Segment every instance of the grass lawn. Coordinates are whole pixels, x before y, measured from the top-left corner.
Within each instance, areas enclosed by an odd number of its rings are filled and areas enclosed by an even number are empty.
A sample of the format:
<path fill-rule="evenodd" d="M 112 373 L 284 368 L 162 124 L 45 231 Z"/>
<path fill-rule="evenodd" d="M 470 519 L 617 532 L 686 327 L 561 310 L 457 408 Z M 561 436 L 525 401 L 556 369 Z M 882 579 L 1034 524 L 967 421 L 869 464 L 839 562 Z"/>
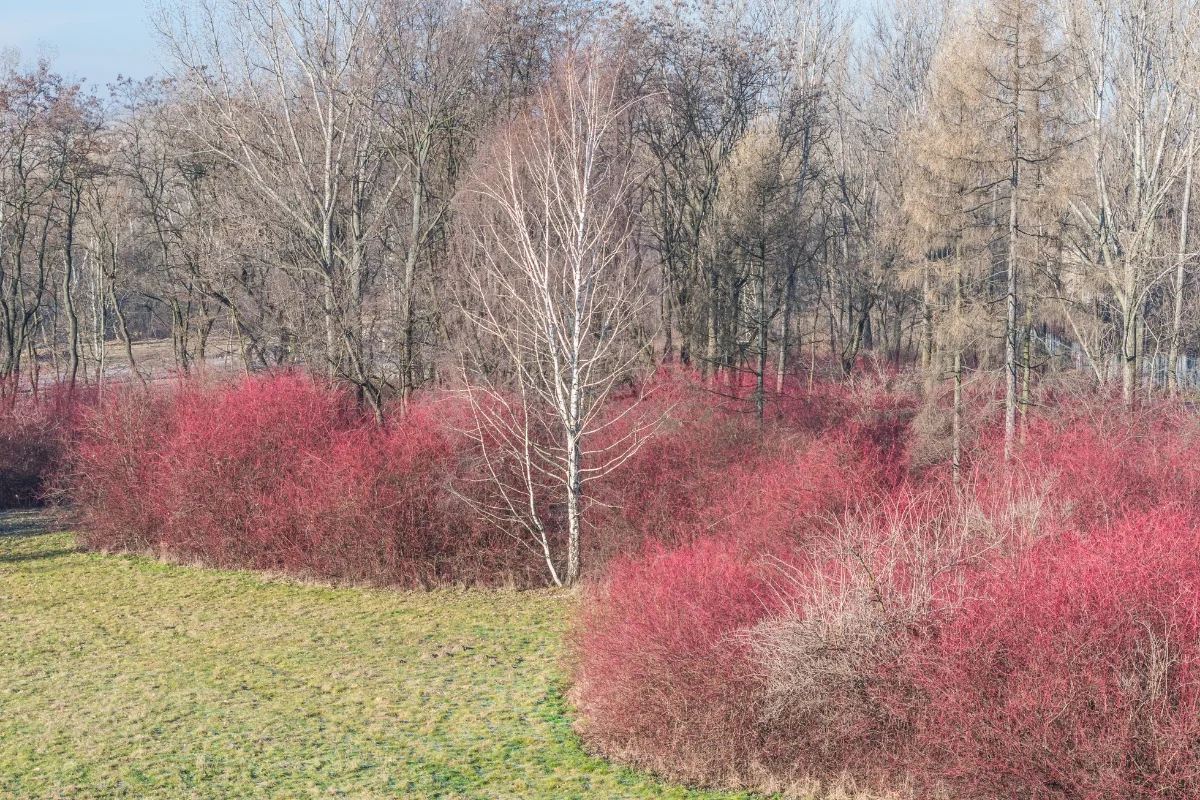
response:
<path fill-rule="evenodd" d="M 6 514 L 7 533 L 0 535 L 0 798 L 103 797 L 189 797 L 694 798 L 726 796 L 677 788 L 585 755 L 573 734 L 560 689 L 559 657 L 569 600 L 559 593 L 487 591 L 417 593 L 325 588 L 267 580 L 250 573 L 197 570 L 132 558 L 76 553 L 70 534 L 39 532 L 37 519 Z"/>

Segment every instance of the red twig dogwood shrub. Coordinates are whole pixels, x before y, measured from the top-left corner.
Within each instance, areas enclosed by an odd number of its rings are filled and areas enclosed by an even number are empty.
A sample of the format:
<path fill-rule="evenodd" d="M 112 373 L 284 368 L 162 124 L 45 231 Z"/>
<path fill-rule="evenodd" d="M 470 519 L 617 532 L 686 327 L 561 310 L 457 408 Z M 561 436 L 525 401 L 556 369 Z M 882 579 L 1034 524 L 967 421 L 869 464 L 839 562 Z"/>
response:
<path fill-rule="evenodd" d="M 418 408 L 378 426 L 360 412 L 349 397 L 298 375 L 276 375 L 215 387 L 185 385 L 165 396 L 128 393 L 110 396 L 81 426 L 80 441 L 65 483 L 87 545 L 96 549 L 152 550 L 170 558 L 222 566 L 275 570 L 340 580 L 409 585 L 463 582 L 529 581 L 529 570 L 504 533 L 485 527 L 450 489 L 462 449 L 429 409 Z"/>
<path fill-rule="evenodd" d="M 957 798 L 1195 798 L 1200 791 L 1200 540 L 1194 515 L 1131 516 L 1111 532 L 1066 535 L 1044 542 L 978 584 L 971 599 L 946 620 L 935 620 L 916 641 L 906 659 L 906 680 L 914 689 L 909 710 L 925 777 L 949 781 Z"/>
<path fill-rule="evenodd" d="M 327 391 L 299 376 L 284 375 L 215 388 L 187 385 L 176 394 L 171 412 L 171 430 L 155 460 L 159 479 L 150 497 L 165 522 L 156 543 L 175 558 L 192 559 L 220 566 L 286 569 L 303 561 L 305 551 L 292 526 L 278 528 L 278 504 L 294 483 L 303 481 L 310 460 L 328 458 L 336 431 L 353 426 L 350 406 L 340 394 Z"/>
<path fill-rule="evenodd" d="M 648 390 L 652 394 L 647 415 L 661 414 L 664 422 L 626 465 L 599 485 L 592 509 L 591 563 L 602 565 L 618 554 L 635 554 L 647 541 L 671 546 L 736 531 L 740 539 L 757 536 L 765 541 L 802 535 L 809 528 L 866 501 L 869 496 L 896 484 L 905 471 L 905 425 L 911 414 L 911 400 L 882 393 L 857 399 L 839 387 L 820 386 L 816 393 L 802 393 L 795 388 L 771 398 L 770 417 L 761 428 L 744 399 L 731 395 L 729 385 L 709 386 L 686 374 L 660 374 Z"/>
<path fill-rule="evenodd" d="M 950 488 L 936 486 L 916 492 L 905 489 L 845 516 L 836 524 L 815 534 L 785 562 L 781 562 L 770 585 L 783 599 L 780 610 L 747 632 L 753 663 L 763 676 L 758 723 L 765 746 L 757 758 L 777 777 L 827 790 L 833 786 L 883 789 L 907 779 L 901 766 L 910 758 L 909 724 L 892 710 L 896 698 L 909 698 L 911 689 L 897 669 L 911 644 L 912 636 L 932 615 L 958 608 L 972 593 L 976 580 L 998 560 L 1008 533 L 953 504 Z"/>
<path fill-rule="evenodd" d="M 58 479 L 58 492 L 62 502 L 71 507 L 85 545 L 98 550 L 145 550 L 149 548 L 163 522 L 161 504 L 154 500 L 163 480 L 158 461 L 172 422 L 170 398 L 125 390 L 111 393 L 87 412 L 78 423 L 74 445 L 64 472 Z"/>
<path fill-rule="evenodd" d="M 983 428 L 962 484 L 952 488 L 946 469 L 907 468 L 908 398 L 844 400 L 836 425 L 767 429 L 760 440 L 748 435 L 741 463 L 710 466 L 696 458 L 669 460 L 658 474 L 694 477 L 686 463 L 704 465 L 704 506 L 656 520 L 683 548 L 652 550 L 651 560 L 618 559 L 586 599 L 576 627 L 577 689 L 585 737 L 593 748 L 645 766 L 707 782 L 826 790 L 835 785 L 972 798 L 1184 798 L 1200 793 L 1200 730 L 1196 665 L 1200 652 L 1200 447 L 1200 423 L 1167 404 L 1131 412 L 1101 404 L 1052 406 L 1029 420 L 1014 461 L 1005 465 L 995 431 Z M 759 598 L 752 613 L 737 613 L 749 596 Z"/>
<path fill-rule="evenodd" d="M 788 529 L 761 512 L 768 503 L 747 505 L 743 525 L 761 524 L 765 534 L 734 528 L 675 550 L 615 563 L 587 599 L 576 629 L 577 681 L 585 738 L 598 750 L 672 774 L 714 783 L 827 790 L 834 786 L 885 787 L 910 748 L 905 720 L 893 712 L 894 698 L 912 694 L 896 671 L 913 631 L 935 610 L 955 607 L 970 591 L 971 575 L 993 562 L 1002 533 L 950 509 L 948 488 L 935 488 L 915 494 L 902 492 L 890 499 L 865 494 L 866 507 L 848 505 L 821 524 L 815 515 L 803 529 Z"/>
<path fill-rule="evenodd" d="M 53 493 L 53 482 L 70 450 L 73 429 L 82 409 L 94 399 L 91 392 L 84 390 L 72 392 L 62 386 L 30 396 L 22 396 L 0 411 L 0 508 L 26 508 L 45 504 Z"/>
<path fill-rule="evenodd" d="M 806 780 L 821 771 L 839 775 L 853 751 L 836 741 L 832 698 L 825 706 L 826 730 L 798 732 L 786 689 L 773 686 L 775 665 L 763 658 L 762 643 L 783 632 L 771 621 L 792 618 L 800 596 L 840 570 L 859 575 L 857 564 L 847 566 L 848 553 L 830 545 L 844 516 L 881 501 L 902 473 L 903 423 L 887 408 L 850 409 L 839 426 L 787 426 L 775 419 L 769 432 L 760 431 L 752 418 L 712 410 L 662 435 L 642 451 L 620 483 L 623 515 L 615 520 L 651 543 L 642 556 L 617 559 L 588 594 L 576 628 L 577 694 L 584 717 L 583 736 L 597 750 L 687 779 L 750 784 L 770 775 L 785 781 Z M 851 622 L 849 612 L 841 622 L 876 626 L 868 613 Z M 819 559 L 812 554 L 823 546 L 838 554 Z M 810 734 L 814 750 L 804 751 L 800 741 Z M 865 677 L 867 661 L 854 668 Z"/>
<path fill-rule="evenodd" d="M 706 779 L 736 773 L 760 748 L 755 720 L 756 680 L 745 644 L 736 635 L 770 614 L 778 602 L 755 555 L 726 539 L 705 539 L 674 550 L 655 548 L 641 557 L 618 560 L 606 580 L 592 587 L 573 643 L 579 660 L 575 693 L 585 720 L 584 738 L 603 753 L 687 779 Z"/>
<path fill-rule="evenodd" d="M 1053 479 L 1055 501 L 1063 522 L 1080 531 L 1100 530 L 1119 525 L 1127 514 L 1147 511 L 1169 505 L 1187 508 L 1200 501 L 1200 426 L 1194 414 L 1165 403 L 1128 411 L 1115 402 L 1081 403 L 1063 406 L 1032 421 L 1018 459 L 1027 474 Z"/>
<path fill-rule="evenodd" d="M 688 543 L 727 516 L 726 502 L 733 494 L 739 468 L 745 469 L 761 459 L 760 441 L 747 421 L 713 409 L 678 408 L 655 437 L 646 442 L 621 471 L 615 472 L 598 487 L 594 513 L 595 544 L 615 549 L 616 553 L 594 552 L 591 559 L 602 563 L 618 553 L 635 554 L 649 540 L 671 545 Z"/>
<path fill-rule="evenodd" d="M 49 480 L 58 466 L 65 448 L 64 432 L 49 413 L 39 406 L 24 405 L 0 412 L 0 508 L 19 508 L 35 506 L 41 503 Z"/>

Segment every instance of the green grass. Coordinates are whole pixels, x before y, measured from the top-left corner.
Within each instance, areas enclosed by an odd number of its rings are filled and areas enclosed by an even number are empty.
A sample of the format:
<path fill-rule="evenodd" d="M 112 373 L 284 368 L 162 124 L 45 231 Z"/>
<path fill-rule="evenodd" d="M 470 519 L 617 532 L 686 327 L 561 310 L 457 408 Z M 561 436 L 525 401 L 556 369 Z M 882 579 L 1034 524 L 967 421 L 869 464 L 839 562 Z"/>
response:
<path fill-rule="evenodd" d="M 693 798 L 725 796 L 673 787 L 586 755 L 573 735 L 561 690 L 561 642 L 570 599 L 551 592 L 476 591 L 418 593 L 320 587 L 273 581 L 250 573 L 198 570 L 127 557 L 107 557 L 76 552 L 71 535 L 28 532 L 0 536 L 0 797 L 188 797 Z"/>

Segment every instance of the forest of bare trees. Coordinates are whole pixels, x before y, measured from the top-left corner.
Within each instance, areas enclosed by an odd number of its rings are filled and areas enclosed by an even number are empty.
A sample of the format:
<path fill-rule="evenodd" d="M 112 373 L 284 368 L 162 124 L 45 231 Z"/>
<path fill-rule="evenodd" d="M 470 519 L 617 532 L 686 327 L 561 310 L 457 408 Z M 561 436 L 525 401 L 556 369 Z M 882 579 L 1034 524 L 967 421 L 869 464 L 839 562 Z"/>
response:
<path fill-rule="evenodd" d="M 878 369 L 919 369 L 927 394 L 952 411 L 957 465 L 962 394 L 973 383 L 1003 398 L 1007 441 L 1015 439 L 1034 384 L 1051 376 L 1119 391 L 1126 401 L 1194 388 L 1200 351 L 1192 182 L 1200 97 L 1200 42 L 1191 5 L 1181 0 L 883 0 L 858 11 L 831 0 L 683 0 L 664 6 L 581 0 L 179 0 L 156 16 L 166 76 L 92 89 L 9 53 L 0 74 L 0 388 L 7 395 L 52 384 L 95 384 L 119 375 L 147 382 L 157 371 L 300 365 L 349 385 L 374 411 L 425 386 L 461 385 L 464 372 L 488 388 L 526 379 L 556 405 L 568 440 L 583 436 L 590 399 L 633 371 L 666 362 L 693 368 L 715 386 L 737 385 L 757 413 L 784 384 Z"/>

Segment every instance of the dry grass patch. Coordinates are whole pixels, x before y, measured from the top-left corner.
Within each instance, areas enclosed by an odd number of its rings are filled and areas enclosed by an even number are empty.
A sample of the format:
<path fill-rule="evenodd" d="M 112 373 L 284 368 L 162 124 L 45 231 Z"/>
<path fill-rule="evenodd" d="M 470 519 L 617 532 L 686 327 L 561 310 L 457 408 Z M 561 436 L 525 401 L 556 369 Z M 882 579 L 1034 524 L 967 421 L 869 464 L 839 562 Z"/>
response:
<path fill-rule="evenodd" d="M 569 599 L 551 592 L 475 591 L 417 593 L 331 588 L 272 581 L 250 573 L 193 570 L 139 558 L 90 555 L 76 551 L 70 534 L 45 534 L 28 524 L 0 539 L 0 797 L 189 797 L 696 798 L 719 796 L 673 787 L 585 755 L 573 734 L 560 690 L 559 658 Z"/>

